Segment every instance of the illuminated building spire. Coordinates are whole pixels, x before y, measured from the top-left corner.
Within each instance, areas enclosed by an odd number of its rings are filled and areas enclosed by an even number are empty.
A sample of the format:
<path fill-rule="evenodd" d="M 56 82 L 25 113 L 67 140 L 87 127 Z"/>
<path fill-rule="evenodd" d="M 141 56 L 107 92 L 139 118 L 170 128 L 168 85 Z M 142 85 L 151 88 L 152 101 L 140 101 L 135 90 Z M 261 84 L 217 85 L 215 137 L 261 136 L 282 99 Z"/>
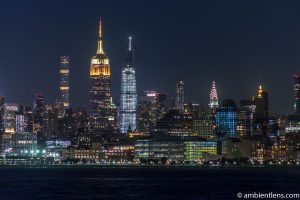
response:
<path fill-rule="evenodd" d="M 99 23 L 99 28 L 98 39 L 98 43 L 97 54 L 104 54 L 103 46 L 102 35 L 102 19 L 100 16 Z"/>
<path fill-rule="evenodd" d="M 134 48 L 132 46 L 132 38 L 131 36 L 127 39 L 129 39 L 128 54 L 127 66 L 133 67 L 134 63 Z"/>
<path fill-rule="evenodd" d="M 129 37 L 129 47 L 128 51 L 131 51 L 132 49 L 132 37 Z"/>
<path fill-rule="evenodd" d="M 299 115 L 300 115 L 300 75 L 296 74 L 295 73 L 293 77 L 294 79 L 294 85 L 293 89 L 294 99 L 294 114 Z"/>
<path fill-rule="evenodd" d="M 258 93 L 258 97 L 262 97 L 263 89 L 262 90 L 262 85 L 260 85 L 259 88 Z"/>
<path fill-rule="evenodd" d="M 211 90 L 210 95 L 210 108 L 217 108 L 218 106 L 218 98 L 217 91 L 215 83 L 215 81 L 213 81 Z"/>
<path fill-rule="evenodd" d="M 134 48 L 132 46 L 132 37 L 130 37 L 132 36 L 128 37 L 128 55 L 127 66 L 132 67 L 133 67 L 134 61 Z"/>
<path fill-rule="evenodd" d="M 180 80 L 179 80 L 176 85 L 176 106 L 175 104 L 176 110 L 177 108 L 180 112 L 184 112 L 184 81 Z"/>

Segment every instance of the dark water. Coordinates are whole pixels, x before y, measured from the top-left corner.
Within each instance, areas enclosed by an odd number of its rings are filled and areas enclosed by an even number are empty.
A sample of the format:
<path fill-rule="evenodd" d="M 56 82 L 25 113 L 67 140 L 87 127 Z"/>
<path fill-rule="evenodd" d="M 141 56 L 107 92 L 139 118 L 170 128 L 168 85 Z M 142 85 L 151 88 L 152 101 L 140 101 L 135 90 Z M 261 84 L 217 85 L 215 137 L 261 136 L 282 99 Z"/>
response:
<path fill-rule="evenodd" d="M 170 169 L 164 168 L 107 168 L 87 169 L 83 168 L 75 169 L 57 169 L 1 168 L 0 171 L 0 200 L 21 199 L 39 199 L 43 200 L 64 199 L 121 199 L 128 200 L 133 199 L 146 200 L 163 199 L 167 200 L 172 199 L 187 199 L 191 200 L 214 199 L 237 199 L 236 194 L 240 192 L 300 193 L 300 169 L 267 168 L 239 169 L 206 169 L 174 168 Z"/>

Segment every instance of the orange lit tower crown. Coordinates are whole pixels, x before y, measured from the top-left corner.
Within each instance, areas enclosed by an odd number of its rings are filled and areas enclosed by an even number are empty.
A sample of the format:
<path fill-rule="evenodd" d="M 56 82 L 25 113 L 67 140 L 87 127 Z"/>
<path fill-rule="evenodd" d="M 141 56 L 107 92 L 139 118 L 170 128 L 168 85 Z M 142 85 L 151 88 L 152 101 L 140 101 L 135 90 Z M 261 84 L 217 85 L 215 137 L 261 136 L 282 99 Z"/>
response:
<path fill-rule="evenodd" d="M 106 76 L 110 76 L 110 70 L 109 59 L 107 55 L 105 53 L 103 49 L 102 30 L 102 21 L 100 17 L 99 23 L 99 27 L 98 42 L 98 46 L 96 54 L 92 57 L 91 61 L 90 72 L 90 76 L 102 76 L 100 75 Z"/>
<path fill-rule="evenodd" d="M 258 97 L 262 97 L 263 89 L 262 90 L 262 85 L 260 85 L 258 91 Z"/>

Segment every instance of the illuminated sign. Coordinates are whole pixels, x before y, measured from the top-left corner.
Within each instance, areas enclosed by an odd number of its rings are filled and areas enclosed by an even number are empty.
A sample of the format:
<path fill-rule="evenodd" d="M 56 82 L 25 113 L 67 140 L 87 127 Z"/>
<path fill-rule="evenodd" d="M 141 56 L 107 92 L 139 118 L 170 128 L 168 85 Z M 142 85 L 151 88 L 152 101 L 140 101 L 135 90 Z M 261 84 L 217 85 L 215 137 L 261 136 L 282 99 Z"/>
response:
<path fill-rule="evenodd" d="M 6 110 L 13 111 L 18 111 L 18 106 L 14 105 L 6 105 L 5 108 Z"/>
<path fill-rule="evenodd" d="M 66 148 L 71 145 L 71 141 L 54 140 L 53 140 L 49 140 L 51 141 L 46 141 L 46 147 L 49 148 Z"/>
<path fill-rule="evenodd" d="M 64 74 L 68 74 L 69 72 L 69 70 L 63 69 L 59 71 L 61 72 L 60 73 Z"/>
<path fill-rule="evenodd" d="M 150 97 L 155 97 L 156 95 L 156 93 L 148 93 L 147 96 Z"/>
<path fill-rule="evenodd" d="M 285 128 L 285 131 L 288 132 L 299 132 L 300 131 L 300 127 L 295 126 L 293 127 L 294 126 L 289 126 Z"/>

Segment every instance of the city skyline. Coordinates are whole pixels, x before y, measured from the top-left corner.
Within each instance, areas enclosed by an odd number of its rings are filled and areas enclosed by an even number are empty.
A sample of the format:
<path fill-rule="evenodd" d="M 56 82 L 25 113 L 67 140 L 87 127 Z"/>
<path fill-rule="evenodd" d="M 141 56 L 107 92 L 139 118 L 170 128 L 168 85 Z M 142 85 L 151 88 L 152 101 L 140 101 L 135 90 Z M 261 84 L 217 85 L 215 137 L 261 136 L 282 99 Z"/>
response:
<path fill-rule="evenodd" d="M 58 58 L 62 55 L 69 55 L 71 60 L 70 79 L 70 100 L 72 107 L 83 106 L 88 109 L 88 77 L 90 56 L 94 54 L 96 35 L 97 20 L 100 15 L 104 18 L 106 36 L 104 42 L 107 48 L 106 52 L 111 59 L 112 79 L 112 96 L 115 102 L 120 99 L 120 89 L 121 71 L 124 61 L 124 50 L 127 46 L 126 38 L 132 34 L 139 52 L 136 57 L 138 93 L 147 90 L 155 90 L 168 93 L 168 103 L 176 95 L 174 87 L 179 74 L 185 83 L 185 102 L 191 101 L 208 107 L 209 101 L 208 96 L 212 80 L 217 82 L 219 99 L 232 98 L 236 100 L 245 99 L 255 95 L 258 85 L 263 85 L 270 95 L 270 111 L 287 114 L 291 114 L 293 110 L 293 74 L 300 71 L 298 60 L 297 38 L 292 31 L 298 29 L 292 25 L 295 21 L 291 21 L 285 32 L 280 31 L 281 20 L 288 20 L 295 14 L 293 9 L 288 13 L 280 7 L 281 3 L 275 1 L 272 5 L 281 11 L 281 15 L 273 11 L 263 12 L 271 18 L 275 16 L 275 26 L 267 16 L 260 22 L 247 18 L 244 14 L 236 12 L 234 8 L 239 8 L 246 12 L 250 12 L 243 3 L 237 3 L 235 7 L 232 2 L 228 7 L 234 11 L 232 15 L 226 18 L 235 20 L 228 24 L 225 19 L 223 23 L 219 14 L 212 20 L 225 29 L 217 34 L 214 30 L 220 29 L 209 27 L 210 20 L 201 20 L 192 7 L 193 4 L 214 7 L 215 5 L 194 2 L 181 9 L 194 11 L 185 16 L 179 17 L 178 22 L 187 28 L 195 31 L 190 39 L 182 30 L 175 29 L 177 24 L 171 20 L 171 16 L 176 16 L 177 8 L 171 6 L 168 17 L 163 16 L 163 20 L 159 22 L 159 13 L 164 12 L 168 3 L 163 3 L 158 6 L 152 19 L 149 10 L 138 4 L 134 7 L 141 11 L 145 10 L 147 18 L 138 20 L 132 19 L 136 15 L 130 14 L 126 24 L 121 23 L 120 14 L 113 16 L 106 10 L 96 12 L 92 15 L 86 13 L 77 23 L 73 22 L 78 16 L 66 17 L 69 12 L 63 13 L 64 9 L 57 8 L 57 14 L 52 17 L 43 16 L 39 19 L 34 18 L 39 14 L 36 10 L 40 9 L 46 13 L 49 11 L 45 5 L 34 4 L 33 9 L 28 2 L 24 9 L 17 13 L 11 20 L 7 12 L 1 12 L 4 30 L 1 34 L 2 47 L 0 49 L 2 55 L 0 63 L 6 73 L 2 73 L 0 93 L 7 98 L 7 102 L 25 103 L 31 105 L 35 94 L 43 93 L 47 103 L 53 104 L 57 95 L 57 90 L 59 83 L 59 65 Z M 277 27 L 274 32 L 268 32 L 254 37 L 247 35 L 248 39 L 243 37 L 248 26 L 255 34 L 264 29 L 260 25 L 268 25 Z M 250 41 L 265 50 L 275 46 L 273 54 L 257 53 L 257 47 L 250 46 Z M 9 38 L 8 35 L 13 29 L 8 28 L 19 20 L 23 23 L 18 23 L 18 39 L 13 33 Z M 240 38 L 229 26 L 238 23 Z M 280 52 L 279 47 L 284 47 L 285 53 L 290 52 L 291 60 L 284 52 L 281 57 L 275 56 Z M 243 55 L 239 54 L 240 47 L 237 43 L 242 41 L 249 46 L 242 48 Z M 18 43 L 20 48 L 13 49 L 9 47 L 7 42 Z M 220 47 L 213 50 L 207 48 L 207 41 L 217 40 L 209 47 Z M 5 2 L 1 8 L 11 9 L 12 4 Z M 32 26 L 43 30 L 33 32 L 27 31 Z M 216 35 L 206 38 L 202 38 L 210 31 Z M 276 34 L 292 35 L 292 38 L 283 38 Z M 171 50 L 174 46 L 178 49 L 181 56 L 174 56 L 178 51 Z M 253 8 L 258 16 L 262 13 L 259 8 Z M 27 47 L 33 53 L 28 53 L 23 50 L 23 46 Z M 35 41 L 31 47 L 27 45 L 34 37 Z M 228 55 L 221 51 L 229 49 L 232 53 Z M 145 30 L 136 26 L 140 24 L 145 24 Z M 224 47 L 228 40 L 232 42 L 231 46 Z M 20 55 L 20 59 L 12 59 L 15 54 Z M 269 33 L 272 39 L 264 41 Z M 249 73 L 246 77 L 242 77 L 245 70 Z M 24 89 L 16 89 L 21 83 Z M 71 8 L 79 9 L 76 3 Z M 38 52 L 47 52 L 46 57 Z M 198 44 L 202 44 L 203 48 L 198 49 Z M 205 11 L 202 16 L 210 16 Z M 146 35 L 144 31 L 150 31 L 151 34 Z M 283 4 L 290 8 L 292 4 Z M 234 18 L 239 16 L 243 19 L 239 20 Z M 258 36 L 258 41 L 251 41 Z M 278 43 L 277 37 L 283 40 Z M 239 63 L 247 63 L 242 67 Z M 82 9 L 88 9 L 84 4 Z M 198 57 L 199 51 L 203 56 Z M 237 66 L 229 67 L 232 63 Z M 154 6 L 149 3 L 150 9 Z M 30 73 L 33 78 L 28 78 Z M 295 8 L 300 5 L 294 4 Z M 113 32 L 120 30 L 117 34 Z M 62 8 L 67 5 L 62 4 Z M 85 42 L 80 42 L 81 38 Z M 32 55 L 37 59 L 32 59 Z M 279 79 L 283 81 L 273 81 Z M 56 20 L 60 17 L 61 21 Z M 198 33 L 201 37 L 197 37 Z M 25 37 L 28 41 L 24 41 Z M 156 59 L 152 59 L 154 55 Z"/>
<path fill-rule="evenodd" d="M 202 199 L 299 198 L 300 134 L 300 1 L 264 0 L 245 1 L 235 0 L 196 1 L 166 0 L 137 1 L 103 0 L 65 1 L 52 0 L 36 1 L 0 0 L 0 169 L 1 199 L 126 199 Z"/>

